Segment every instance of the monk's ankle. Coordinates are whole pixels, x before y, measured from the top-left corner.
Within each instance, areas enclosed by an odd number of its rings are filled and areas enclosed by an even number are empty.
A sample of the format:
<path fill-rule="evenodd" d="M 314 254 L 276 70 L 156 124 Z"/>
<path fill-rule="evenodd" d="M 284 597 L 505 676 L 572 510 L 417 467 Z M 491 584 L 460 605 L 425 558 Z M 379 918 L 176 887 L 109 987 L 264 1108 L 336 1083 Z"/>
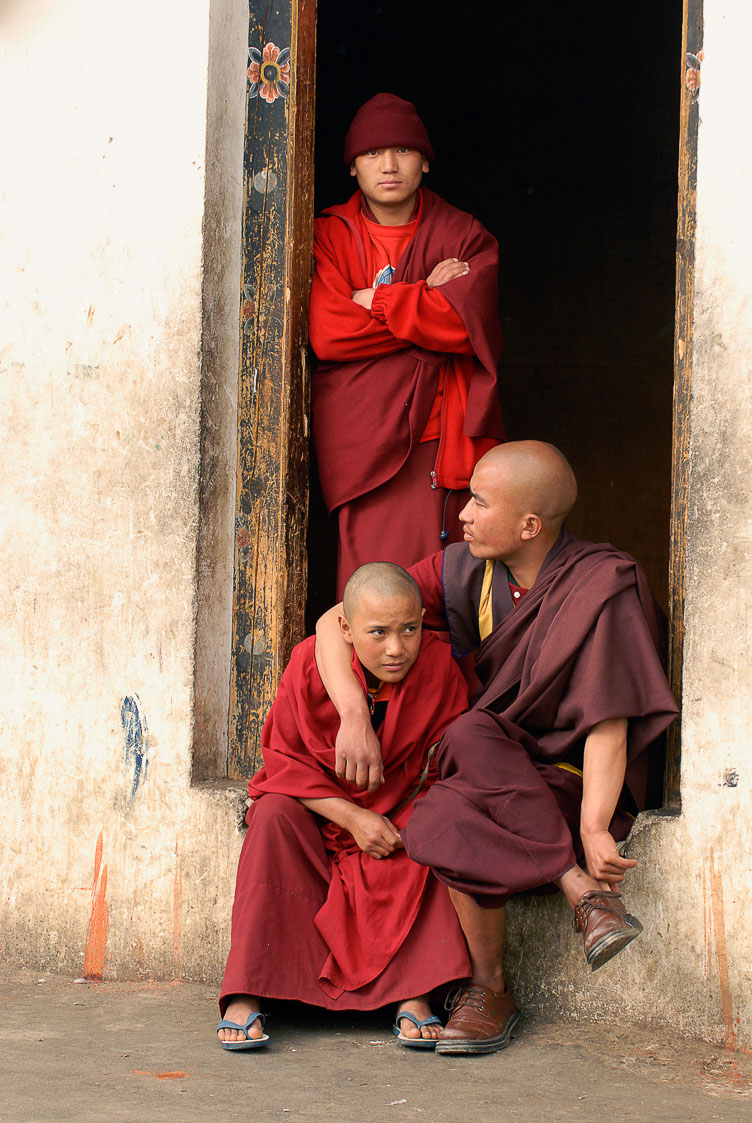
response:
<path fill-rule="evenodd" d="M 579 867 L 575 865 L 561 877 L 554 881 L 565 895 L 569 907 L 573 909 L 584 893 L 591 891 L 602 892 L 604 886 Z"/>
<path fill-rule="evenodd" d="M 498 993 L 502 993 L 507 989 L 503 972 L 500 968 L 499 970 L 474 972 L 470 981 L 470 985 L 480 986 L 489 988 Z"/>

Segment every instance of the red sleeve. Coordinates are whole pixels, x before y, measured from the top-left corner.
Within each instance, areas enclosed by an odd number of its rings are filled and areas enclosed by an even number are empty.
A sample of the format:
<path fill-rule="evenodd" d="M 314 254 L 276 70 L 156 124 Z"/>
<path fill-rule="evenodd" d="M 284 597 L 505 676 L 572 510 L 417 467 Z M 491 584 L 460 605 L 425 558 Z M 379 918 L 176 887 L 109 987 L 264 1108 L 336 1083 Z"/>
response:
<path fill-rule="evenodd" d="M 380 286 L 376 289 L 371 308 L 371 316 L 388 327 L 393 336 L 432 351 L 472 355 L 473 349 L 463 320 L 438 288 L 428 288 L 424 280 L 413 283 L 401 282 Z"/>
<path fill-rule="evenodd" d="M 410 343 L 396 338 L 386 325 L 371 316 L 370 312 L 350 299 L 353 289 L 365 287 L 361 278 L 355 277 L 348 270 L 348 248 L 345 242 L 335 246 L 324 219 L 315 223 L 314 244 L 315 269 L 312 281 L 310 308 L 309 338 L 314 351 L 320 360 L 340 362 L 375 357 L 405 349 Z"/>
<path fill-rule="evenodd" d="M 423 621 L 426 627 L 436 631 L 443 631 L 448 632 L 448 624 L 446 616 L 443 588 L 443 551 L 439 551 L 408 567 L 408 571 L 419 586 L 425 611 Z"/>

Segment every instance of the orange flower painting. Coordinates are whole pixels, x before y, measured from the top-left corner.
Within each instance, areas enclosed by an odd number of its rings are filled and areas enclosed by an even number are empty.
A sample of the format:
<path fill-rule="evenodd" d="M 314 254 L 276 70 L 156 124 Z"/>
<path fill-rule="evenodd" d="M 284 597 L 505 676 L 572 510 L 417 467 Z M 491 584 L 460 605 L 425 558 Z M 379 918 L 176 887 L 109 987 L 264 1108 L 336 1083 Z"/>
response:
<path fill-rule="evenodd" d="M 685 81 L 691 99 L 696 100 L 699 94 L 701 83 L 701 66 L 704 59 L 704 52 L 701 50 L 695 55 L 688 52 L 686 57 L 687 65 Z"/>
<path fill-rule="evenodd" d="M 279 96 L 287 100 L 290 88 L 290 48 L 279 49 L 271 40 L 260 51 L 254 47 L 249 48 L 250 63 L 247 72 L 250 85 L 249 90 L 249 98 L 260 97 L 271 105 Z"/>

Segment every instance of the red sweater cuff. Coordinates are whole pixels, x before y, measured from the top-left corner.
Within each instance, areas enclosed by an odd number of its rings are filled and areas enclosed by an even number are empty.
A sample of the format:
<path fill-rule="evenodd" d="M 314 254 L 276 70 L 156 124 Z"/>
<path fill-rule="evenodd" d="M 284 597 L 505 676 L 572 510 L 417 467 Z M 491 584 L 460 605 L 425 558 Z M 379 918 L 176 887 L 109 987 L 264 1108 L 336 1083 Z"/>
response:
<path fill-rule="evenodd" d="M 371 316 L 386 325 L 387 319 L 388 296 L 390 295 L 390 286 L 385 284 L 380 284 L 375 290 L 371 306 Z"/>

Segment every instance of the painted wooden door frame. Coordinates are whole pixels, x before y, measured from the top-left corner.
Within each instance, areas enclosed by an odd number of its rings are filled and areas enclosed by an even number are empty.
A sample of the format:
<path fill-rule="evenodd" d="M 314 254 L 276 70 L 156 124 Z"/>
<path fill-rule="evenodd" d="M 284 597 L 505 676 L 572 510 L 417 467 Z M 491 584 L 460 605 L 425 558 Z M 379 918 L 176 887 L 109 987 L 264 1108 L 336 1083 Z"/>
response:
<path fill-rule="evenodd" d="M 280 0 L 275 8 L 252 0 L 249 16 L 248 106 L 245 130 L 243 252 L 234 600 L 228 774 L 230 779 L 244 779 L 260 765 L 260 730 L 292 647 L 302 637 L 307 577 L 305 539 L 308 507 L 309 389 L 306 342 L 313 208 L 313 150 L 315 111 L 316 0 Z M 683 81 L 680 137 L 670 575 L 669 586 L 669 674 L 676 697 L 681 698 L 684 619 L 691 372 L 699 87 L 689 77 L 702 60 L 702 0 L 683 0 Z M 680 806 L 680 725 L 676 722 L 668 739 L 664 804 L 672 810 Z"/>
<path fill-rule="evenodd" d="M 699 74 L 702 58 L 703 26 L 702 0 L 684 0 L 683 9 L 681 123 L 680 127 L 676 286 L 676 325 L 675 329 L 671 541 L 669 580 L 669 677 L 676 699 L 681 701 L 684 637 L 688 494 L 688 470 L 693 342 L 697 160 L 699 110 Z M 672 811 L 680 808 L 680 724 L 677 720 L 669 731 L 663 805 Z"/>
<path fill-rule="evenodd" d="M 311 269 L 313 202 L 313 147 L 315 108 L 315 52 L 316 0 L 276 0 L 274 6 L 252 0 L 249 13 L 249 53 L 244 164 L 243 244 L 237 481 L 234 557 L 235 575 L 229 727 L 228 778 L 245 779 L 261 764 L 260 730 L 293 645 L 303 637 L 307 573 L 306 534 L 308 505 L 309 377 L 307 362 L 307 308 Z"/>

